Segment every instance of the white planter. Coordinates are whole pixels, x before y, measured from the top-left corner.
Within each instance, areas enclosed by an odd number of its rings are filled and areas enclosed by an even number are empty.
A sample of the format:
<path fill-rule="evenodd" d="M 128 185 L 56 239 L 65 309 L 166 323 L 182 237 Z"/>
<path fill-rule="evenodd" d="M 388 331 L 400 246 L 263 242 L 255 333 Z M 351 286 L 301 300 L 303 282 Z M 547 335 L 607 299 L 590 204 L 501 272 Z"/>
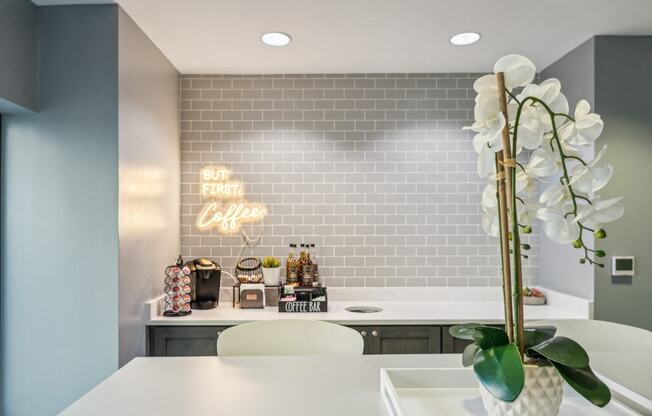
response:
<path fill-rule="evenodd" d="M 280 268 L 276 267 L 278 268 L 263 268 L 263 276 L 265 285 L 270 286 L 276 286 L 280 284 Z"/>
<path fill-rule="evenodd" d="M 503 402 L 496 398 L 480 383 L 480 392 L 484 407 L 489 416 L 554 416 L 558 415 L 562 399 L 562 384 L 563 380 L 554 366 L 547 366 L 525 365 L 525 385 L 520 395 L 514 402 L 510 403 Z"/>

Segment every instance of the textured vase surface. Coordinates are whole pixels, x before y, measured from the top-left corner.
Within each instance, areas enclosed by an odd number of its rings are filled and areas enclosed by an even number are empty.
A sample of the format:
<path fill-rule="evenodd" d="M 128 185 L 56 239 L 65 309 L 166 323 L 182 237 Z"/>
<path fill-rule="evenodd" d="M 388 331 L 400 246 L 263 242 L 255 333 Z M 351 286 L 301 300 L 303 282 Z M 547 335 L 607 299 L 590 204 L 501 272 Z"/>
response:
<path fill-rule="evenodd" d="M 503 402 L 496 398 L 480 383 L 480 391 L 483 404 L 486 411 L 489 416 L 558 416 L 563 394 L 562 386 L 563 380 L 554 366 L 545 366 L 525 365 L 525 382 L 523 390 L 519 396 L 514 402 L 510 403 Z"/>

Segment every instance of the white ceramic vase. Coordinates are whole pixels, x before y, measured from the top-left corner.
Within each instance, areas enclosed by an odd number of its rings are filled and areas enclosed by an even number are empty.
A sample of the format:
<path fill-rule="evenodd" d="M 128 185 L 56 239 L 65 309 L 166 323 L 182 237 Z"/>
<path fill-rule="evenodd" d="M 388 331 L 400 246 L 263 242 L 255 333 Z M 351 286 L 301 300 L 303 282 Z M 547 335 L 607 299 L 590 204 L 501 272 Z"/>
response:
<path fill-rule="evenodd" d="M 272 268 L 263 268 L 263 274 L 264 284 L 268 286 L 276 286 L 280 284 L 280 267 Z"/>
<path fill-rule="evenodd" d="M 563 380 L 554 366 L 547 366 L 525 365 L 525 385 L 520 395 L 514 402 L 510 403 L 503 402 L 496 398 L 480 383 L 480 391 L 483 404 L 488 416 L 557 416 L 561 404 L 563 392 L 562 386 Z"/>

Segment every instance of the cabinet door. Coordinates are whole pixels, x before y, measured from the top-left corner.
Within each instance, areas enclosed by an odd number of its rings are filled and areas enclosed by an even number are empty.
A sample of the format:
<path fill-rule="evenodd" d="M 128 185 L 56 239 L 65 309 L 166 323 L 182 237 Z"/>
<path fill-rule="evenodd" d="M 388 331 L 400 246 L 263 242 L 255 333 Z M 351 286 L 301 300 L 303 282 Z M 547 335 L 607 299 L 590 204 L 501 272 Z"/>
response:
<path fill-rule="evenodd" d="M 364 343 L 363 354 L 371 354 L 372 342 L 372 335 L 373 328 L 365 326 L 350 326 L 350 328 L 355 330 L 360 333 L 363 338 Z"/>
<path fill-rule="evenodd" d="M 465 347 L 471 343 L 472 341 L 457 339 L 450 335 L 449 330 L 450 326 L 442 326 L 442 353 L 462 353 Z M 504 325 L 495 324 L 497 325 L 489 325 L 497 328 L 504 329 Z"/>
<path fill-rule="evenodd" d="M 438 326 L 378 326 L 372 328 L 370 341 L 372 354 L 418 354 L 441 353 L 441 328 Z"/>
<path fill-rule="evenodd" d="M 455 338 L 449 334 L 449 330 L 450 326 L 443 326 L 442 329 L 442 353 L 462 353 L 465 347 L 471 343 L 471 341 L 463 340 Z"/>
<path fill-rule="evenodd" d="M 216 344 L 218 336 L 227 327 L 205 326 L 149 326 L 148 329 L 148 356 L 215 356 L 217 353 Z"/>

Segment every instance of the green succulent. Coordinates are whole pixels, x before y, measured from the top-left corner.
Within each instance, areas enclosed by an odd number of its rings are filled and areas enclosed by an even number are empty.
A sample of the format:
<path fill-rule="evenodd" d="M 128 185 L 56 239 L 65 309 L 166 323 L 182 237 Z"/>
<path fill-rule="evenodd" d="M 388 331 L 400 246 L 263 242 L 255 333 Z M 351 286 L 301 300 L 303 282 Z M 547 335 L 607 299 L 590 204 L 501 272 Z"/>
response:
<path fill-rule="evenodd" d="M 518 398 L 524 386 L 524 369 L 519 350 L 515 343 L 510 343 L 506 332 L 501 328 L 473 323 L 453 326 L 448 330 L 454 338 L 472 341 L 465 349 L 462 356 L 464 366 L 473 366 L 477 378 L 492 395 L 505 402 L 512 402 Z M 570 386 L 594 405 L 604 407 L 610 400 L 611 396 L 610 389 L 590 370 L 588 353 L 577 342 L 562 336 L 555 337 L 556 328 L 552 326 L 524 328 L 524 337 L 525 355 L 528 360 L 538 365 L 552 365 L 557 369 L 561 376 Z"/>
<path fill-rule="evenodd" d="M 280 262 L 278 258 L 271 256 L 265 256 L 262 261 L 262 266 L 265 268 L 276 268 L 280 267 Z"/>

